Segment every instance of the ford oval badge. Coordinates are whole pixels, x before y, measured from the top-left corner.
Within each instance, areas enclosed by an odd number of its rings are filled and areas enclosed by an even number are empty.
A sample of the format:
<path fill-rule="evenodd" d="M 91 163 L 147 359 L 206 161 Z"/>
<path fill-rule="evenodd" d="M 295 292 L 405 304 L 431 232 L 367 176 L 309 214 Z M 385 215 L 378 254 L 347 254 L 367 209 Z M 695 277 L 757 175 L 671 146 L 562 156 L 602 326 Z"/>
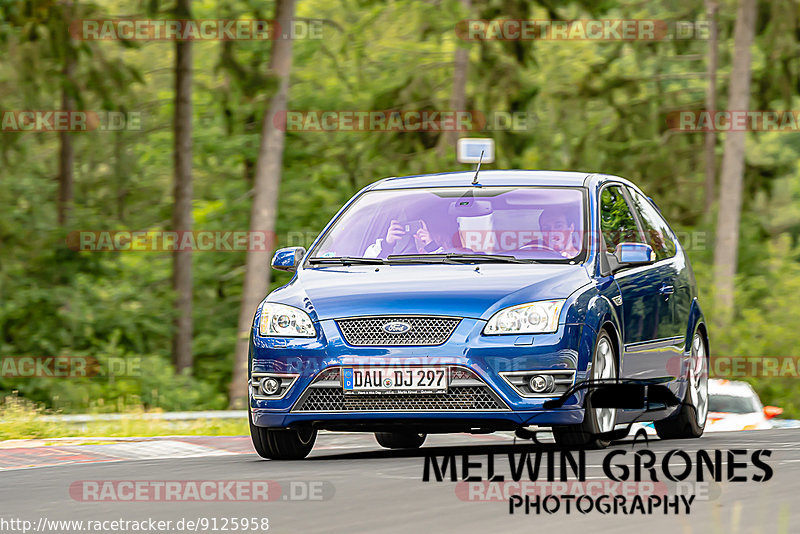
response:
<path fill-rule="evenodd" d="M 412 328 L 410 324 L 400 321 L 394 321 L 383 324 L 382 328 L 386 333 L 393 334 L 403 334 L 409 332 Z"/>

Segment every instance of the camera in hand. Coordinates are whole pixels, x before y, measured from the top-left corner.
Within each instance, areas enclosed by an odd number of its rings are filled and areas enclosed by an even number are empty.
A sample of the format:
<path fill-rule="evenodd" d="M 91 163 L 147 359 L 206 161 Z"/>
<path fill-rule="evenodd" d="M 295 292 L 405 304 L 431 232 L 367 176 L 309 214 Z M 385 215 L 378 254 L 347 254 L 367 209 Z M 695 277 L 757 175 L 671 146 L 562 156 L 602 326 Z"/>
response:
<path fill-rule="evenodd" d="M 411 221 L 404 221 L 399 223 L 403 229 L 405 233 L 413 235 L 417 233 L 423 226 L 422 220 L 413 220 Z"/>

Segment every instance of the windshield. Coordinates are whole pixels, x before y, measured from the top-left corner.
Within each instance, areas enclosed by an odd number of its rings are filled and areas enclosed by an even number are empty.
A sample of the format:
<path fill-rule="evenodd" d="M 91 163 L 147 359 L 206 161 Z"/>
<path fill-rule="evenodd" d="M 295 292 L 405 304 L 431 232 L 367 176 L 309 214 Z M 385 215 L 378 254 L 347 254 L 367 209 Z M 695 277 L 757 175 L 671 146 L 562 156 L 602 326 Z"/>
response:
<path fill-rule="evenodd" d="M 753 397 L 747 397 L 727 395 L 719 395 L 713 394 L 709 396 L 709 411 L 713 412 L 734 413 L 739 414 L 752 413 L 762 411 Z"/>
<path fill-rule="evenodd" d="M 552 187 L 459 187 L 445 188 L 405 189 L 370 191 L 358 198 L 333 225 L 309 257 L 313 263 L 315 258 L 375 258 L 392 261 L 424 256 L 447 259 L 470 258 L 492 255 L 495 261 L 527 260 L 565 262 L 579 259 L 584 249 L 584 194 L 580 188 Z"/>

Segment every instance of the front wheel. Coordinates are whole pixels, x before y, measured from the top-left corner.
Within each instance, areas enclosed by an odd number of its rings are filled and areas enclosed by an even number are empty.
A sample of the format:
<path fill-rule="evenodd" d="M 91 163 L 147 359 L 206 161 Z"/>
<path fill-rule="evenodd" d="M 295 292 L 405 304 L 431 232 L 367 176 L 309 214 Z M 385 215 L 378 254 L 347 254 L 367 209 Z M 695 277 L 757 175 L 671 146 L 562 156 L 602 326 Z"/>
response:
<path fill-rule="evenodd" d="M 573 448 L 601 449 L 609 445 L 610 441 L 598 438 L 598 434 L 609 432 L 614 429 L 616 421 L 616 408 L 593 408 L 591 404 L 591 395 L 589 395 L 585 404 L 584 421 L 578 425 L 553 427 L 553 435 L 556 442 L 559 446 Z M 591 380 L 596 381 L 600 380 L 609 381 L 617 378 L 617 360 L 613 343 L 608 333 L 604 329 L 598 336 L 592 361 Z"/>
<path fill-rule="evenodd" d="M 688 387 L 678 414 L 668 419 L 654 422 L 654 427 L 660 439 L 675 439 L 698 438 L 703 434 L 708 411 L 708 361 L 706 345 L 701 334 L 696 332 L 692 342 L 690 362 L 688 373 Z"/>
<path fill-rule="evenodd" d="M 260 427 L 253 424 L 250 419 L 250 431 L 253 445 L 256 451 L 261 457 L 274 460 L 296 460 L 305 458 L 311 451 L 317 436 L 317 430 L 310 427 L 280 429 Z"/>
<path fill-rule="evenodd" d="M 422 446 L 426 439 L 426 434 L 414 433 L 386 432 L 376 432 L 375 437 L 378 444 L 385 448 L 392 449 L 403 449 L 418 448 Z"/>

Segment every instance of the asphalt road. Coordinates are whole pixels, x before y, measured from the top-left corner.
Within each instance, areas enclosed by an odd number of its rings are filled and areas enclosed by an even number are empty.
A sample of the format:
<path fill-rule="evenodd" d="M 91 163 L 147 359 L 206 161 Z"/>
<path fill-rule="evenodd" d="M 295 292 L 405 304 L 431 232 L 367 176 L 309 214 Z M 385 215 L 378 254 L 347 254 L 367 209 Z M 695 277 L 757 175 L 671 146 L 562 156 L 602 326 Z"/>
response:
<path fill-rule="evenodd" d="M 553 446 L 513 443 L 508 435 L 473 436 L 463 435 L 430 436 L 423 449 L 412 451 L 386 451 L 377 446 L 371 435 L 322 433 L 309 459 L 293 462 L 262 461 L 254 454 L 235 454 L 197 458 L 148 460 L 79 464 L 0 472 L 0 532 L 20 532 L 4 520 L 25 519 L 38 526 L 39 520 L 145 520 L 216 519 L 217 532 L 243 532 L 224 520 L 235 517 L 269 518 L 269 532 L 303 533 L 310 532 L 426 533 L 465 532 L 703 533 L 760 534 L 800 532 L 800 429 L 708 434 L 699 440 L 665 441 L 651 440 L 648 445 L 620 442 L 611 448 L 626 451 L 627 464 L 633 467 L 633 452 L 647 448 L 661 458 L 669 449 L 683 449 L 693 457 L 696 449 L 746 449 L 749 453 L 736 458 L 748 462 L 740 471 L 748 477 L 761 472 L 749 461 L 752 450 L 770 449 L 773 455 L 763 460 L 775 471 L 771 481 L 724 482 L 710 485 L 710 499 L 693 501 L 690 514 L 666 515 L 659 509 L 652 515 L 619 515 L 597 513 L 509 514 L 509 501 L 473 502 L 463 500 L 456 494 L 456 482 L 421 482 L 425 455 L 469 454 L 474 461 L 483 461 L 482 475 L 486 476 L 486 453 L 496 453 L 496 472 L 508 474 L 507 454 L 548 450 Z M 266 502 L 83 502 L 69 491 L 84 480 L 226 480 L 275 481 L 281 483 L 284 493 L 276 501 Z M 303 481 L 322 481 L 322 500 L 283 500 L 291 483 L 296 491 L 307 487 Z M 609 450 L 587 452 L 587 480 L 606 480 L 600 467 Z M 197 531 L 213 531 L 211 523 Z M 50 528 L 45 531 L 76 531 Z M 103 532 L 114 532 L 111 525 Z"/>

